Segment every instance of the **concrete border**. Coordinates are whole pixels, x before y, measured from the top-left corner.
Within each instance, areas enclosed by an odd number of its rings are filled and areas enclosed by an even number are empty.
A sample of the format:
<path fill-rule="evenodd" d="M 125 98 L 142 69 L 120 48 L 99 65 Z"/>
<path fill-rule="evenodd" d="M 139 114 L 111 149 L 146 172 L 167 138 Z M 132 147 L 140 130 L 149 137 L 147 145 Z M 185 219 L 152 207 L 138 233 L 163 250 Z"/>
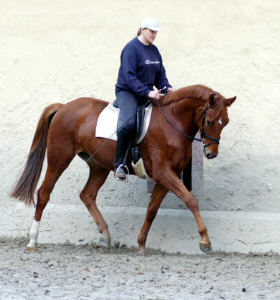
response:
<path fill-rule="evenodd" d="M 205 211 L 201 212 L 208 229 L 214 251 L 236 252 L 245 253 L 251 252 L 258 253 L 264 253 L 269 251 L 280 252 L 280 241 L 278 232 L 280 221 L 280 214 L 276 213 Z M 62 243 L 69 242 L 75 244 L 93 243 L 99 241 L 99 234 L 93 221 L 87 210 L 82 204 L 74 205 L 48 204 L 42 219 L 38 243 Z M 148 248 L 158 249 L 170 253 L 201 254 L 198 246 L 199 238 L 194 219 L 189 211 L 180 209 L 160 209 L 150 232 L 147 243 Z M 141 207 L 112 207 L 104 206 L 100 209 L 108 223 L 113 243 L 117 242 L 128 247 L 137 247 L 137 236 L 143 223 L 146 209 Z M 1 207 L 0 232 L 0 238 L 13 238 L 26 237 L 34 214 L 34 208 L 26 208 L 22 203 L 14 202 L 8 207 Z"/>

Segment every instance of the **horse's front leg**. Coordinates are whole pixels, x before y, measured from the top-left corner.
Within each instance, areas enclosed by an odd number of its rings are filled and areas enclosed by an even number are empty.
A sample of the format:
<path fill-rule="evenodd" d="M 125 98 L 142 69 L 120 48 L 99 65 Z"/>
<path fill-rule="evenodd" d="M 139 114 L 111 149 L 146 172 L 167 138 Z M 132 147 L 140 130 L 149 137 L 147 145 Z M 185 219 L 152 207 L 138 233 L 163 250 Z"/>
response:
<path fill-rule="evenodd" d="M 201 237 L 200 246 L 201 251 L 208 253 L 212 251 L 211 244 L 207 231 L 207 227 L 206 227 L 200 214 L 198 201 L 192 194 L 192 193 L 187 190 L 185 186 L 174 171 L 170 167 L 162 168 L 156 179 L 159 182 L 164 186 L 171 191 L 180 198 L 181 198 L 193 214 L 196 221 L 199 233 Z"/>
<path fill-rule="evenodd" d="M 138 238 L 138 254 L 140 254 L 144 255 L 145 253 L 145 248 L 147 237 L 149 231 L 153 221 L 156 216 L 161 203 L 168 191 L 165 187 L 158 183 L 157 182 L 153 190 L 149 205 L 146 214 L 145 220 L 139 235 Z"/>

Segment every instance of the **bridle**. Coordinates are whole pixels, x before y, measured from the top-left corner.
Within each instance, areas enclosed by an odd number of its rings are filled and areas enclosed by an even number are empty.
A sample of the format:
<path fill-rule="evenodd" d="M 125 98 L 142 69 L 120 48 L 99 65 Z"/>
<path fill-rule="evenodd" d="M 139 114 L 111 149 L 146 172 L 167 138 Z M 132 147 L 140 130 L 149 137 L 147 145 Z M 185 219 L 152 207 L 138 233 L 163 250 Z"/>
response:
<path fill-rule="evenodd" d="M 217 139 L 210 136 L 205 133 L 205 128 L 204 130 L 206 119 L 207 111 L 210 110 L 209 106 L 207 105 L 199 119 L 203 116 L 201 132 L 201 137 L 200 141 L 203 141 L 204 145 L 204 148 L 206 148 L 211 145 L 214 144 L 219 144 L 219 142 L 220 138 Z M 211 140 L 212 142 L 205 144 L 205 140 L 204 139 L 205 137 Z"/>
<path fill-rule="evenodd" d="M 200 131 L 200 138 L 197 138 L 189 135 L 184 132 L 176 127 L 168 118 L 164 113 L 158 99 L 156 99 L 157 105 L 158 106 L 160 111 L 168 123 L 178 132 L 183 136 L 190 139 L 200 142 L 203 142 L 204 146 L 204 149 L 213 144 L 219 144 L 220 138 L 217 139 L 210 136 L 205 133 L 205 125 L 207 113 L 208 110 L 211 110 L 208 105 L 205 108 L 203 112 L 199 118 L 198 121 L 202 118 L 202 127 Z M 205 137 L 211 140 L 212 142 L 205 144 Z"/>

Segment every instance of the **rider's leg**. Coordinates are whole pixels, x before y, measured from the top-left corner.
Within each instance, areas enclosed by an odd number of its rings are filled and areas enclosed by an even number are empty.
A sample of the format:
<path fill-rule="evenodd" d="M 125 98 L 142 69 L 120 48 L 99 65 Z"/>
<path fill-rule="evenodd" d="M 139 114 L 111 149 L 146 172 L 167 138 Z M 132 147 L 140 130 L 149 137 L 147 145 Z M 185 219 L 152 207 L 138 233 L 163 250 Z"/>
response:
<path fill-rule="evenodd" d="M 135 135 L 136 129 L 136 118 L 137 106 L 139 101 L 138 96 L 130 92 L 126 91 L 120 91 L 116 93 L 118 105 L 120 109 L 120 115 L 119 113 L 117 136 L 118 136 L 117 145 L 116 157 L 114 165 L 116 170 L 114 175 L 118 178 L 122 180 L 126 179 L 126 173 L 127 175 L 126 166 L 126 159 L 127 155 L 126 154 L 129 149 L 130 144 L 133 139 Z"/>

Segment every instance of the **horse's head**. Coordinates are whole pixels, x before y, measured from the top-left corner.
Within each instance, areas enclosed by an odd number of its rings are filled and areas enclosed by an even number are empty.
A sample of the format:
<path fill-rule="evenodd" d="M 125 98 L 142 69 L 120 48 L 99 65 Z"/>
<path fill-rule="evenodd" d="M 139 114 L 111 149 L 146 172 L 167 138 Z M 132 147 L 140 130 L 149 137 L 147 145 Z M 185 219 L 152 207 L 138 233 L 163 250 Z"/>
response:
<path fill-rule="evenodd" d="M 208 100 L 205 105 L 198 108 L 196 114 L 195 121 L 201 133 L 201 137 L 204 143 L 204 154 L 206 158 L 210 159 L 215 158 L 218 154 L 218 149 L 220 137 L 222 131 L 224 127 L 228 124 L 229 120 L 227 111 L 227 107 L 231 105 L 236 99 L 236 97 L 230 98 L 225 98 L 217 92 L 212 92 L 209 96 Z"/>

